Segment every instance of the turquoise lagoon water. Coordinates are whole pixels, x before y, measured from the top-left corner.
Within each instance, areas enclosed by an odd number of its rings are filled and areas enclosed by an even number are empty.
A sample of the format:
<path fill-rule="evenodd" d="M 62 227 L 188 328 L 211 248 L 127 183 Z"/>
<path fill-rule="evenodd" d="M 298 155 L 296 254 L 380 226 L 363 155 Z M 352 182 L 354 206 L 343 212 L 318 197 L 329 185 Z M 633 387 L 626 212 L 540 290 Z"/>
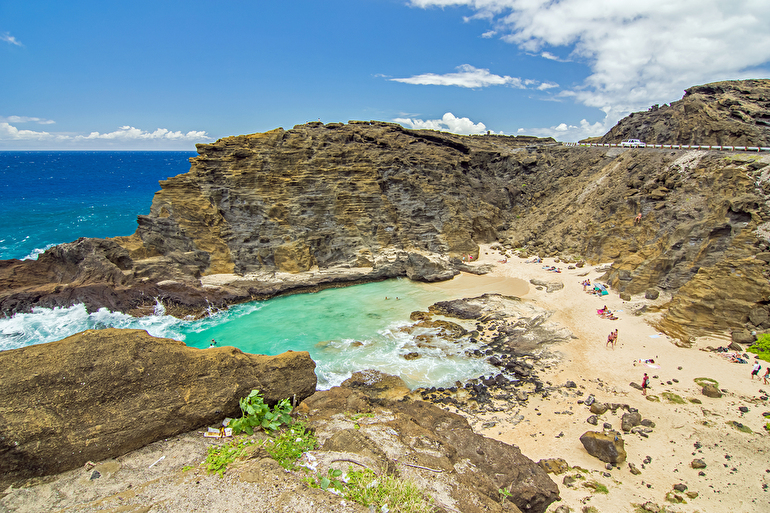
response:
<path fill-rule="evenodd" d="M 341 383 L 355 370 L 376 369 L 401 376 L 411 386 L 444 386 L 494 370 L 481 360 L 463 356 L 464 345 L 435 340 L 428 346 L 418 347 L 415 337 L 399 329 L 410 324 L 409 315 L 414 310 L 426 310 L 431 303 L 448 298 L 446 293 L 435 287 L 402 279 L 283 297 L 240 305 L 198 321 L 182 320 L 166 315 L 159 304 L 153 316 L 137 318 L 103 309 L 89 314 L 83 305 L 53 309 L 42 309 L 0 320 L 0 351 L 61 339 L 84 330 L 110 327 L 146 329 L 153 336 L 175 338 L 193 347 L 206 348 L 212 338 L 222 345 L 232 345 L 248 353 L 276 354 L 289 350 L 308 350 L 315 361 L 321 389 Z M 136 228 L 136 215 L 148 212 L 159 180 L 189 171 L 191 152 L 4 152 L 0 152 L 0 259 L 34 258 L 51 245 L 72 241 L 82 236 L 107 237 L 132 234 Z M 422 357 L 408 361 L 401 355 L 417 351 Z"/>
<path fill-rule="evenodd" d="M 416 341 L 418 335 L 436 335 L 429 329 L 420 329 L 409 333 L 401 329 L 412 325 L 409 316 L 412 311 L 424 310 L 434 302 L 450 298 L 447 293 L 432 285 L 412 282 L 405 278 L 325 290 L 315 293 L 286 296 L 234 306 L 199 320 L 181 320 L 164 314 L 162 306 L 157 305 L 155 315 L 138 318 L 104 309 L 89 314 L 83 305 L 56 309 L 36 308 L 34 312 L 0 320 L 0 350 L 58 340 L 87 329 L 98 329 L 110 327 L 143 329 L 154 336 L 182 340 L 189 346 L 205 349 L 214 338 L 219 346 L 230 345 L 249 353 L 274 355 L 289 350 L 308 351 L 316 363 L 320 390 L 338 385 L 357 370 L 374 369 L 400 376 L 412 388 L 423 386 L 451 386 L 457 381 L 494 373 L 494 368 L 483 359 L 471 358 L 464 354 L 469 345 L 469 339 L 457 343 L 430 336 L 430 343 Z M 407 361 L 402 355 L 418 351 L 420 358 Z"/>

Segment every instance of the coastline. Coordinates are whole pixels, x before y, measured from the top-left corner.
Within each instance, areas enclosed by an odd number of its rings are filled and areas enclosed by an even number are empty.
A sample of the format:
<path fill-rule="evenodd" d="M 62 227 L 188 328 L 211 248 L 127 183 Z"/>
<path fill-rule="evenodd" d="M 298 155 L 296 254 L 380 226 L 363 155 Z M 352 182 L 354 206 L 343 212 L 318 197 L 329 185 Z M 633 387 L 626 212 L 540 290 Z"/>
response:
<path fill-rule="evenodd" d="M 463 275 L 464 281 L 486 281 L 486 292 L 506 293 L 493 285 L 510 279 L 562 281 L 565 288 L 549 293 L 531 286 L 521 297 L 553 312 L 551 320 L 569 329 L 575 337 L 570 342 L 551 345 L 544 350 L 537 369 L 539 379 L 546 383 L 547 397 L 531 394 L 528 400 L 500 402 L 498 412 L 477 415 L 453 408 L 449 409 L 466 417 L 478 433 L 517 446 L 532 460 L 563 458 L 572 467 L 586 469 L 588 473 L 572 470 L 551 477 L 559 484 L 562 501 L 551 505 L 549 512 L 564 504 L 578 512 L 587 505 L 596 507 L 599 511 L 634 512 L 636 505 L 652 502 L 678 512 L 719 511 L 743 512 L 770 511 L 770 472 L 768 436 L 762 414 L 770 405 L 759 397 L 770 393 L 770 386 L 750 378 L 751 365 L 735 364 L 704 348 L 729 345 L 729 335 L 698 338 L 690 349 L 680 347 L 650 324 L 656 320 L 655 313 L 634 314 L 643 307 L 666 303 L 667 297 L 647 301 L 643 294 L 623 302 L 614 291 L 600 298 L 583 292 L 581 283 L 587 276 L 593 282 L 604 273 L 598 265 L 568 270 L 568 265 L 545 258 L 542 264 L 526 264 L 524 259 L 509 256 L 504 264 L 500 252 L 486 245 L 481 248 L 477 266 L 493 266 L 488 276 Z M 621 409 L 600 414 L 598 427 L 585 422 L 591 413 L 582 401 L 592 394 L 598 402 L 626 404 L 656 424 L 647 438 L 631 433 L 623 433 L 628 458 L 619 467 L 608 471 L 603 462 L 587 453 L 578 438 L 587 431 L 601 431 L 604 421 L 620 432 Z M 727 391 L 722 398 L 706 398 L 693 380 L 702 376 L 718 380 L 720 388 Z M 607 495 L 582 486 L 580 478 L 572 487 L 562 483 L 565 476 L 584 475 L 586 482 L 595 481 L 607 487 Z M 659 398 L 658 402 L 648 400 L 629 383 L 640 383 L 645 371 L 652 377 L 649 395 Z M 601 319 L 595 311 L 606 304 L 620 319 Z M 614 349 L 605 346 L 608 333 L 618 328 L 618 343 Z M 673 490 L 674 484 L 685 483 L 688 492 L 698 492 L 694 499 Z M 690 462 L 697 457 L 708 463 L 703 471 L 691 468 Z M 684 398 L 684 404 L 673 403 L 662 396 L 663 391 Z M 633 361 L 652 358 L 660 368 L 650 368 Z M 665 499 L 671 491 L 687 502 L 674 504 Z M 562 267 L 560 275 L 541 269 L 548 264 Z M 732 420 L 749 428 L 753 433 L 744 433 L 733 427 Z M 628 464 L 633 463 L 642 474 L 631 474 Z M 565 387 L 568 380 L 577 384 L 576 388 Z M 742 406 L 749 408 L 747 414 L 738 410 Z M 454 288 L 451 280 L 442 286 Z M 649 455 L 651 463 L 643 463 Z"/>
<path fill-rule="evenodd" d="M 476 412 L 446 404 L 436 405 L 466 418 L 474 432 L 518 447 L 525 456 L 535 461 L 563 458 L 565 470 L 550 477 L 558 484 L 561 500 L 550 505 L 547 511 L 642 513 L 649 511 L 686 513 L 770 511 L 770 469 L 767 438 L 762 413 L 770 407 L 759 395 L 770 393 L 770 386 L 749 378 L 751 366 L 730 363 L 718 354 L 699 350 L 729 343 L 729 336 L 696 339 L 693 348 L 682 348 L 652 327 L 657 314 L 633 315 L 644 307 L 666 302 L 665 296 L 653 301 L 640 296 L 625 303 L 614 292 L 600 298 L 584 294 L 580 282 L 588 276 L 593 283 L 603 273 L 604 265 L 572 269 L 549 258 L 540 264 L 526 264 L 524 259 L 509 256 L 505 264 L 499 251 L 485 245 L 473 266 L 488 267 L 491 272 L 481 275 L 463 273 L 448 281 L 425 284 L 468 299 L 488 292 L 520 297 L 554 313 L 549 320 L 572 332 L 569 341 L 546 344 L 535 350 L 534 371 L 544 388 L 536 394 L 530 381 L 520 387 L 525 397 L 492 398 L 492 407 Z M 108 499 L 166 501 L 192 482 L 196 486 L 183 492 L 206 508 L 245 496 L 255 504 L 279 500 L 278 494 L 266 495 L 258 488 L 250 487 L 228 474 L 222 479 L 199 470 L 186 475 L 184 468 L 197 467 L 212 442 L 198 431 L 160 441 L 120 457 L 37 480 L 28 488 L 11 489 L 1 503 L 13 512 L 56 502 L 77 511 L 100 511 Z M 592 413 L 583 402 L 591 395 L 599 402 L 627 405 L 655 424 L 647 435 L 622 433 L 628 460 L 612 468 L 586 452 L 578 438 L 587 431 L 601 431 L 605 422 L 620 432 L 623 405 L 598 416 L 598 427 L 585 422 Z M 300 501 L 309 492 L 296 477 L 279 470 L 270 476 L 275 488 Z M 704 396 L 693 380 L 700 377 L 715 378 L 726 393 L 719 399 Z M 639 383 L 645 371 L 653 378 L 650 394 L 660 401 L 649 401 L 629 383 Z M 562 282 L 565 288 L 551 292 L 528 283 L 530 279 Z M 605 304 L 617 314 L 619 320 L 600 319 L 595 312 Z M 617 327 L 620 339 L 615 349 L 606 347 L 606 334 Z M 654 358 L 658 368 L 634 365 L 634 360 Z M 318 492 L 312 499 L 332 503 L 338 498 Z M 664 399 L 662 391 L 683 398 L 681 405 Z M 703 470 L 691 468 L 690 463 L 697 458 L 707 462 Z M 562 266 L 560 275 L 542 269 L 543 265 Z M 741 422 L 751 433 L 739 431 L 732 422 Z M 686 492 L 674 491 L 674 485 L 686 485 Z M 352 504 L 337 511 L 358 511 Z M 94 482 L 94 470 L 106 478 Z M 166 458 L 162 465 L 153 466 L 161 455 Z M 87 491 L 85 502 L 74 497 Z M 642 473 L 632 474 L 629 462 Z M 72 495 L 64 503 L 59 493 Z M 672 503 L 679 496 L 685 503 Z M 557 460 L 549 466 L 559 469 Z M 111 477 L 120 468 L 120 477 Z"/>

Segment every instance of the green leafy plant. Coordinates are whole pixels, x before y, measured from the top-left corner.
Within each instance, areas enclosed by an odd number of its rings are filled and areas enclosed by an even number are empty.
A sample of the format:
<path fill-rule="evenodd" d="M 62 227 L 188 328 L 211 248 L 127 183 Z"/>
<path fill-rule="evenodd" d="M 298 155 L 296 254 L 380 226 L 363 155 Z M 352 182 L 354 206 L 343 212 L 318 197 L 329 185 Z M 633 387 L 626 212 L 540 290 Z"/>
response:
<path fill-rule="evenodd" d="M 256 442 L 252 440 L 242 439 L 236 439 L 226 444 L 210 446 L 207 451 L 207 456 L 204 464 L 208 473 L 216 473 L 222 476 L 228 465 L 244 454 L 245 449 Z"/>
<path fill-rule="evenodd" d="M 265 402 L 259 391 L 255 389 L 247 397 L 239 399 L 239 403 L 242 413 L 242 417 L 229 422 L 234 434 L 238 434 L 244 432 L 252 436 L 255 428 L 261 428 L 269 433 L 278 430 L 282 424 L 291 424 L 291 419 L 290 414 L 292 410 L 292 406 L 288 399 L 281 400 L 272 410 Z"/>
<path fill-rule="evenodd" d="M 500 488 L 498 491 L 500 495 L 501 500 L 501 504 L 504 503 L 506 498 L 510 498 L 512 495 L 510 491 L 505 489 L 506 488 Z"/>
<path fill-rule="evenodd" d="M 747 348 L 747 351 L 751 352 L 757 355 L 759 359 L 770 362 L 770 334 L 763 334 L 758 337 L 756 342 Z"/>
<path fill-rule="evenodd" d="M 356 502 L 364 506 L 374 506 L 377 511 L 388 511 L 392 513 L 432 513 L 436 511 L 432 498 L 427 498 L 422 491 L 412 482 L 387 475 L 379 476 L 373 471 L 369 469 L 358 471 L 349 468 L 345 476 L 339 469 L 329 469 L 327 475 L 320 478 L 306 478 L 306 482 L 311 488 L 332 489 L 346 499 Z"/>
<path fill-rule="evenodd" d="M 279 463 L 284 468 L 288 470 L 297 470 L 296 462 L 304 452 L 310 451 L 316 448 L 318 443 L 315 433 L 311 430 L 302 422 L 296 422 L 266 444 L 265 448 L 269 455 Z"/>

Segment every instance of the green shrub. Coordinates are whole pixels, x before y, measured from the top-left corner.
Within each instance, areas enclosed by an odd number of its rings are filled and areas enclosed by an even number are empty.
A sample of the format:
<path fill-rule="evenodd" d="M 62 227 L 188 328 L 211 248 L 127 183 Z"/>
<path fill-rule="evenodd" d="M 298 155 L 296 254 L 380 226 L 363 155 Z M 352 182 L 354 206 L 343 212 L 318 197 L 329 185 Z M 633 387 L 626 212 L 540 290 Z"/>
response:
<path fill-rule="evenodd" d="M 264 401 L 258 390 L 252 390 L 248 396 L 239 400 L 239 404 L 242 412 L 242 417 L 229 422 L 234 434 L 245 432 L 251 436 L 255 428 L 261 428 L 269 433 L 278 430 L 282 424 L 291 424 L 291 419 L 290 414 L 292 410 L 292 406 L 288 399 L 281 400 L 271 411 L 269 406 Z"/>
<path fill-rule="evenodd" d="M 770 362 L 770 334 L 764 334 L 759 336 L 757 340 L 754 344 L 747 348 L 747 351 L 755 354 L 762 360 Z"/>

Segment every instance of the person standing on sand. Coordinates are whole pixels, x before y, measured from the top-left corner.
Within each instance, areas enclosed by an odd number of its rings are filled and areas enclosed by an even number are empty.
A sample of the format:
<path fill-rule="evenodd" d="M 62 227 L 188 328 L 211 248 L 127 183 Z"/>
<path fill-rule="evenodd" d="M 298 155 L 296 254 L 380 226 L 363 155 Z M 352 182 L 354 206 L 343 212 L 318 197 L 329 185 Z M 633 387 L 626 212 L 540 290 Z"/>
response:
<path fill-rule="evenodd" d="M 610 332 L 610 333 L 607 338 L 606 346 L 613 346 L 614 348 L 614 339 L 613 341 L 614 332 Z"/>
<path fill-rule="evenodd" d="M 649 378 L 647 374 L 648 373 L 644 373 L 644 377 L 643 378 L 641 388 L 642 386 L 642 392 L 646 397 L 646 392 L 649 385 Z"/>
<path fill-rule="evenodd" d="M 617 343 L 618 335 L 618 331 L 617 327 L 614 331 L 613 336 L 613 349 L 614 349 Z"/>
<path fill-rule="evenodd" d="M 768 384 L 768 380 L 770 377 L 770 364 L 768 367 L 767 365 L 766 371 L 763 377 L 764 383 L 764 384 Z"/>
<path fill-rule="evenodd" d="M 761 368 L 761 366 L 758 361 L 756 361 L 753 367 L 751 374 L 751 378 L 753 381 L 754 376 L 758 376 L 759 371 Z"/>

